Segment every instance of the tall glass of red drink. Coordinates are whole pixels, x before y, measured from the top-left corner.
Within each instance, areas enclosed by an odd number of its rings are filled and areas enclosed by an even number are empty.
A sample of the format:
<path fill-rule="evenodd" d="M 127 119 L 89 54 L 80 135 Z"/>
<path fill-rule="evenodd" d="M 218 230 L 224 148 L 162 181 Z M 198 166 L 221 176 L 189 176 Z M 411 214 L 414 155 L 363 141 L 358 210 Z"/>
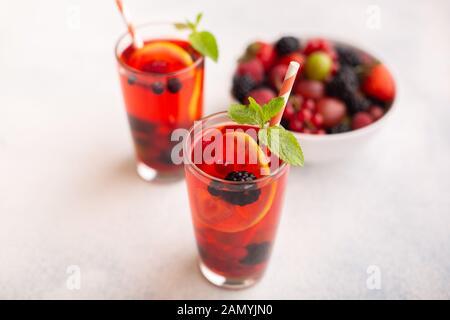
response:
<path fill-rule="evenodd" d="M 189 128 L 195 120 L 200 119 L 202 114 L 203 98 L 204 58 L 191 45 L 188 41 L 179 38 L 179 33 L 172 24 L 147 24 L 136 29 L 144 40 L 144 48 L 134 48 L 129 33 L 125 34 L 118 40 L 115 51 L 126 110 L 136 153 L 138 174 L 145 180 L 152 180 L 156 178 L 173 178 L 182 175 L 182 165 L 172 162 L 171 152 L 176 142 L 171 142 L 171 133 L 178 128 Z"/>
<path fill-rule="evenodd" d="M 209 281 L 218 286 L 232 288 L 242 288 L 250 286 L 259 280 L 265 271 L 274 241 L 282 207 L 289 166 L 273 155 L 269 155 L 270 163 L 265 163 L 262 159 L 268 154 L 262 154 L 257 144 L 257 136 L 258 128 L 250 125 L 241 125 L 233 122 L 223 111 L 196 122 L 185 140 L 183 148 L 186 180 L 194 228 L 200 259 L 200 268 L 202 273 Z M 223 139 L 222 150 L 211 151 L 211 142 Z M 239 140 L 244 142 L 244 151 L 236 145 Z M 251 151 L 258 150 L 255 157 L 251 157 Z M 271 166 L 275 160 L 277 166 Z"/>

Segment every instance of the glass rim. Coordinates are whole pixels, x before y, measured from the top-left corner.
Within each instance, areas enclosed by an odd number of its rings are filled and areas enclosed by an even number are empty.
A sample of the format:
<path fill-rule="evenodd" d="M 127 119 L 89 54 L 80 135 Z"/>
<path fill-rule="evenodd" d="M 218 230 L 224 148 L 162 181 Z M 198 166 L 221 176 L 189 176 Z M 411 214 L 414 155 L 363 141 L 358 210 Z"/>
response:
<path fill-rule="evenodd" d="M 186 67 L 176 71 L 165 73 L 160 73 L 143 71 L 134 68 L 123 62 L 120 58 L 120 56 L 123 52 L 123 51 L 119 53 L 119 46 L 123 40 L 128 37 L 131 37 L 128 30 L 120 35 L 114 47 L 114 54 L 116 59 L 120 66 L 128 71 L 136 74 L 149 76 L 160 77 L 174 76 L 185 73 L 195 69 L 197 67 L 204 61 L 204 56 L 200 54 L 198 58 L 190 65 Z M 163 21 L 161 22 L 149 22 L 141 24 L 136 25 L 135 28 L 136 30 L 143 29 L 147 27 L 169 26 L 173 26 L 174 22 Z M 187 40 L 180 38 L 174 38 L 177 39 L 187 41 Z M 142 40 L 145 41 L 145 38 Z M 130 44 L 132 43 L 130 40 Z"/>
<path fill-rule="evenodd" d="M 255 184 L 263 184 L 270 180 L 274 179 L 281 175 L 288 166 L 287 162 L 283 162 L 274 172 L 251 181 L 231 181 L 216 177 L 209 174 L 199 168 L 196 164 L 192 162 L 190 154 L 187 149 L 187 145 L 194 130 L 200 123 L 195 123 L 189 130 L 186 138 L 183 144 L 183 151 L 184 165 L 194 169 L 193 170 L 199 175 L 210 180 L 218 182 L 222 184 L 236 185 Z M 227 115 L 227 111 L 222 111 L 214 113 L 199 120 L 202 123 L 213 118 L 225 115 Z M 236 123 L 231 120 L 230 118 L 230 123 Z"/>

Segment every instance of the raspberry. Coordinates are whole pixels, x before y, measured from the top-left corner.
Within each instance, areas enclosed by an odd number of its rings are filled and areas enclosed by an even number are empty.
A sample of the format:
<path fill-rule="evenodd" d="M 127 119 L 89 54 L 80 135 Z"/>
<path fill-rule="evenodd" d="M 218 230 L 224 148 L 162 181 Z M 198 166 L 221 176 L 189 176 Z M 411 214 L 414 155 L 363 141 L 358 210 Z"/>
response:
<path fill-rule="evenodd" d="M 332 98 L 327 97 L 320 99 L 317 103 L 317 109 L 319 113 L 323 116 L 323 126 L 328 128 L 336 125 L 342 121 L 346 114 L 346 109 L 345 105 L 342 101 Z"/>
<path fill-rule="evenodd" d="M 281 56 L 294 52 L 298 50 L 300 46 L 299 40 L 295 37 L 287 36 L 288 37 L 283 37 L 276 42 L 275 46 L 276 52 L 277 52 L 279 56 Z"/>
<path fill-rule="evenodd" d="M 383 116 L 384 112 L 383 108 L 380 108 L 382 107 L 376 105 L 372 105 L 369 109 L 368 111 L 374 120 L 378 120 L 379 119 Z"/>
<path fill-rule="evenodd" d="M 233 80 L 232 95 L 238 100 L 242 103 L 245 103 L 250 91 L 255 87 L 255 84 L 253 80 L 250 76 L 246 75 L 242 76 L 235 76 Z"/>
<path fill-rule="evenodd" d="M 276 54 L 274 47 L 270 44 L 261 41 L 257 41 L 249 45 L 246 50 L 245 57 L 252 58 L 257 58 L 262 64 L 265 70 L 268 71 L 272 66 L 274 62 Z"/>
<path fill-rule="evenodd" d="M 295 85 L 294 89 L 294 93 L 298 94 L 304 97 L 305 98 L 317 99 L 321 98 L 324 94 L 325 89 L 324 86 L 323 82 L 319 81 L 311 80 L 301 80 Z"/>
<path fill-rule="evenodd" d="M 322 51 L 330 54 L 330 53 L 334 51 L 332 46 L 331 43 L 324 39 L 320 38 L 313 38 L 315 39 L 311 39 L 307 42 L 303 51 L 305 55 L 308 55 L 314 52 L 318 51 Z"/>
<path fill-rule="evenodd" d="M 340 65 L 345 66 L 355 67 L 361 64 L 362 64 L 361 60 L 359 56 L 355 50 L 351 48 L 342 46 L 337 46 L 336 49 L 338 57 L 338 62 L 339 60 Z"/>
<path fill-rule="evenodd" d="M 263 66 L 259 60 L 257 59 L 252 59 L 252 60 L 244 62 L 242 62 L 238 65 L 236 74 L 240 76 L 247 75 L 251 77 L 257 85 L 263 81 L 264 77 L 264 70 Z"/>
<path fill-rule="evenodd" d="M 352 124 L 351 125 L 353 130 L 354 130 L 370 125 L 373 121 L 373 119 L 369 113 L 365 112 L 359 112 L 355 114 L 352 120 Z"/>
<path fill-rule="evenodd" d="M 276 90 L 280 90 L 281 87 L 286 73 L 289 66 L 281 64 L 279 65 L 278 65 L 273 68 L 272 69 L 269 74 L 269 81 L 270 83 Z"/>
<path fill-rule="evenodd" d="M 270 101 L 270 100 L 276 96 L 275 92 L 271 89 L 266 87 L 261 87 L 250 91 L 249 96 L 253 98 L 257 103 L 261 105 L 265 104 Z"/>

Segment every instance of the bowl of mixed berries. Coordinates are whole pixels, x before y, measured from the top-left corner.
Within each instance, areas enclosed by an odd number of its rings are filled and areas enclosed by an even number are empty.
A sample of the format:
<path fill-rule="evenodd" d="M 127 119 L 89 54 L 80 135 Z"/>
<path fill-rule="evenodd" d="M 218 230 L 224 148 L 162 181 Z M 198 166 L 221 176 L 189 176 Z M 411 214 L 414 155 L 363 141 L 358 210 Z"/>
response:
<path fill-rule="evenodd" d="M 293 131 L 303 148 L 307 162 L 325 162 L 338 159 L 359 151 L 385 122 L 387 115 L 391 114 L 396 91 L 395 82 L 389 69 L 375 57 L 363 50 L 345 43 L 322 38 L 301 38 L 286 36 L 273 43 L 258 41 L 250 44 L 240 58 L 234 74 L 231 92 L 234 98 L 244 104 L 248 103 L 248 97 L 253 97 L 261 106 L 277 95 L 283 81 L 289 62 L 296 61 L 300 63 L 300 68 L 289 99 L 286 106 L 281 123 L 287 129 Z"/>

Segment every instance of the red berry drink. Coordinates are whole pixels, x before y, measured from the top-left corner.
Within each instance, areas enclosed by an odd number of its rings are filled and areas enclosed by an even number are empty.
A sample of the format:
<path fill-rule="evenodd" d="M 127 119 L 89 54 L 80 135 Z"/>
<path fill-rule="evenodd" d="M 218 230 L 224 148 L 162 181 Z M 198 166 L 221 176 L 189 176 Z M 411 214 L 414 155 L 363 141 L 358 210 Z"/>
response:
<path fill-rule="evenodd" d="M 282 207 L 289 166 L 260 148 L 257 143 L 257 127 L 233 123 L 226 113 L 218 113 L 199 121 L 191 130 L 184 144 L 185 172 L 193 223 L 200 257 L 200 267 L 203 274 L 213 284 L 224 287 L 241 288 L 254 284 L 264 274 L 273 245 Z"/>
<path fill-rule="evenodd" d="M 135 148 L 138 166 L 138 173 L 146 180 L 150 180 L 157 176 L 172 177 L 181 171 L 182 165 L 174 164 L 171 154 L 172 149 L 176 142 L 171 142 L 171 133 L 178 128 L 189 128 L 195 120 L 199 119 L 202 114 L 204 61 L 202 56 L 186 41 L 169 37 L 157 38 L 151 33 L 162 32 L 163 27 L 172 28 L 171 26 L 150 25 L 138 29 L 140 34 L 152 39 L 144 42 L 144 46 L 140 48 L 133 47 L 129 36 L 125 35 L 119 41 L 116 48 L 116 54 L 118 62 L 121 86 Z"/>

